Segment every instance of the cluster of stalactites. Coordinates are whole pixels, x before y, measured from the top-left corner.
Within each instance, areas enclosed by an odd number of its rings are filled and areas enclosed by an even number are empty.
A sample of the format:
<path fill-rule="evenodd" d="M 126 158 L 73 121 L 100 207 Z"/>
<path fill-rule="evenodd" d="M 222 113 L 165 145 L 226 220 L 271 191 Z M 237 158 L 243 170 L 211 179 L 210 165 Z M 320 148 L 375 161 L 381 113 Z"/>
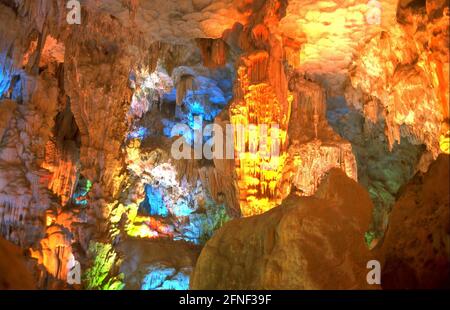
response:
<path fill-rule="evenodd" d="M 289 102 L 280 102 L 276 92 L 269 78 L 271 73 L 269 69 L 270 57 L 267 51 L 256 51 L 241 58 L 241 65 L 238 69 L 238 76 L 235 89 L 235 100 L 230 110 L 231 122 L 235 127 L 246 126 L 243 143 L 237 143 L 241 140 L 236 130 L 235 143 L 235 150 L 236 158 L 235 163 L 239 186 L 241 214 L 247 216 L 262 213 L 274 207 L 281 201 L 277 189 L 282 176 L 282 172 L 286 156 L 287 125 L 289 120 Z M 279 147 L 274 151 L 276 143 Z"/>
<path fill-rule="evenodd" d="M 300 122 L 299 125 L 307 128 L 313 124 L 314 130 L 314 138 L 318 140 L 318 131 L 321 122 L 326 122 L 326 106 L 325 101 L 326 101 L 324 89 L 318 84 L 302 78 L 295 78 L 290 80 L 294 101 L 292 113 L 296 115 L 292 116 Z"/>
<path fill-rule="evenodd" d="M 283 13 L 285 2 L 274 0 L 265 2 L 258 12 L 251 17 L 251 21 L 243 28 L 236 27 L 224 36 L 227 43 L 238 46 L 242 53 L 237 62 L 237 76 L 234 89 L 234 100 L 230 107 L 230 119 L 235 128 L 245 127 L 244 142 L 238 135 L 240 130 L 235 130 L 235 167 L 237 176 L 241 214 L 245 216 L 249 216 L 262 213 L 278 205 L 282 201 L 279 189 L 283 169 L 287 155 L 287 132 L 292 98 L 288 95 L 287 80 L 283 66 L 284 56 L 282 42 L 279 38 L 273 35 L 270 30 L 275 28 Z"/>
<path fill-rule="evenodd" d="M 77 183 L 78 165 L 78 161 L 74 147 L 66 149 L 58 149 L 54 141 L 51 139 L 46 143 L 45 154 L 45 160 L 41 166 L 52 173 L 49 177 L 48 188 L 61 199 L 61 205 L 64 206 L 68 203 L 74 192 Z"/>
<path fill-rule="evenodd" d="M 226 43 L 221 39 L 216 39 L 202 38 L 196 40 L 198 46 L 201 52 L 204 65 L 209 68 L 214 68 L 221 67 L 225 65 L 227 60 L 227 55 L 228 49 Z"/>
<path fill-rule="evenodd" d="M 353 87 L 347 90 L 348 101 L 361 109 L 370 120 L 375 122 L 378 118 L 371 107 L 375 100 L 381 109 L 379 115 L 386 121 L 385 134 L 389 143 L 390 149 L 404 137 L 414 144 L 425 144 L 430 152 L 436 157 L 440 152 L 448 152 L 449 137 L 448 124 L 449 117 L 448 108 L 449 89 L 448 26 L 448 8 L 443 1 L 423 1 L 422 7 L 411 4 L 410 0 L 398 6 L 397 19 L 398 23 L 374 36 L 360 47 L 353 61 L 350 72 L 350 79 Z M 356 94 L 360 92 L 371 98 L 368 102 Z"/>
<path fill-rule="evenodd" d="M 352 152 L 352 147 L 350 143 L 342 138 L 329 126 L 326 116 L 326 94 L 324 89 L 320 84 L 304 78 L 298 74 L 293 74 L 289 82 L 289 88 L 293 96 L 291 107 L 289 130 L 288 134 L 290 141 L 287 158 L 280 189 L 285 198 L 293 189 L 297 195 L 306 196 L 313 196 L 320 183 L 329 170 L 333 168 L 341 169 L 352 179 L 357 180 L 357 169 L 356 160 Z"/>

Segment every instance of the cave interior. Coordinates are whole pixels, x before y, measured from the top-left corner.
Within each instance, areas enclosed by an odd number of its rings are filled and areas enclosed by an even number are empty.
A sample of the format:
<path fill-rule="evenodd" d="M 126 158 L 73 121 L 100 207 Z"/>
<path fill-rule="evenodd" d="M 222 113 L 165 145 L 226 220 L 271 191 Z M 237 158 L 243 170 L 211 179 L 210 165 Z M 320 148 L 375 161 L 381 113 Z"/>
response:
<path fill-rule="evenodd" d="M 449 0 L 96 0 L 0 0 L 0 289 L 149 290 L 230 289 L 393 289 L 450 288 L 449 125 Z M 369 261 L 379 263 L 379 275 L 369 281 Z"/>

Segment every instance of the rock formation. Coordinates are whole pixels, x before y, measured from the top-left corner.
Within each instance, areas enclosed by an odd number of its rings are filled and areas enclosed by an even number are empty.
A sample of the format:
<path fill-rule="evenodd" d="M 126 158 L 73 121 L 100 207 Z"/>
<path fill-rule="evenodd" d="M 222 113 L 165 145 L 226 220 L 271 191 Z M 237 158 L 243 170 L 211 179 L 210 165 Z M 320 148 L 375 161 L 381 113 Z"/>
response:
<path fill-rule="evenodd" d="M 448 190 L 449 186 L 449 155 L 440 155 L 437 160 L 430 165 L 428 172 L 424 173 L 419 173 L 407 184 L 400 190 L 399 197 L 390 216 L 389 226 L 381 248 L 381 257 L 385 260 L 382 264 L 382 286 L 386 289 L 399 289 L 403 288 L 416 289 L 449 288 L 450 284 L 449 278 L 450 272 L 450 211 Z"/>
<path fill-rule="evenodd" d="M 7 289 L 15 290 L 20 289 L 35 289 L 36 285 L 23 257 L 22 250 L 18 247 L 0 237 L 0 284 L 0 289 L 4 290 Z"/>
<path fill-rule="evenodd" d="M 420 170 L 425 188 L 439 173 L 442 153 L 450 153 L 448 67 L 448 0 L 354 0 L 350 1 L 270 0 L 138 0 L 80 1 L 80 12 L 70 11 L 66 1 L 4 0 L 0 2 L 0 236 L 20 248 L 38 289 L 185 289 L 203 246 L 192 287 L 261 288 L 364 288 L 364 262 L 383 245 L 384 271 L 388 280 L 399 256 L 413 256 L 424 247 L 433 256 L 420 230 L 415 244 L 399 233 L 420 228 L 419 217 L 430 218 L 446 209 L 420 208 L 422 194 L 413 194 L 419 185 L 404 186 Z M 446 268 L 443 259 L 402 263 L 414 273 L 402 283 L 401 287 L 433 287 L 441 285 L 440 280 L 423 283 L 422 265 L 433 261 L 433 276 Z M 427 227 L 434 245 L 445 236 L 445 223 L 431 220 Z M 80 282 L 75 284 L 67 279 L 75 266 L 80 267 Z M 401 223 L 397 218 L 409 207 L 413 221 Z M 394 245 L 395 239 L 404 240 L 411 252 L 405 253 Z M 257 266 L 257 272 L 241 263 L 240 258 Z M 10 246 L 4 247 L 13 258 L 20 254 Z M 329 274 L 319 274 L 319 263 L 330 269 Z M 441 197 L 448 196 L 448 189 L 435 188 Z M 220 274 L 230 278 L 220 284 L 216 277 Z M 79 22 L 72 23 L 69 14 L 79 15 Z M 229 248 L 216 244 L 220 240 L 233 244 Z M 443 206 L 445 201 L 423 194 Z M 439 245 L 436 256 L 443 257 L 445 252 Z M 363 243 L 364 237 L 373 251 L 369 253 Z M 282 256 L 293 251 L 292 261 Z M 414 202 L 403 195 L 419 197 Z M 218 275 L 209 274 L 217 265 Z M 321 249 L 330 255 L 319 256 Z M 129 253 L 137 253 L 136 261 Z M 387 226 L 390 232 L 383 238 Z"/>
<path fill-rule="evenodd" d="M 449 68 L 448 49 L 448 2 L 423 1 L 418 5 L 405 1 L 399 3 L 397 10 L 397 18 L 398 24 L 393 25 L 390 31 L 383 31 L 371 37 L 361 50 L 360 56 L 354 59 L 350 76 L 351 82 L 357 92 L 361 92 L 367 95 L 367 99 L 362 101 L 363 105 L 357 104 L 358 108 L 363 109 L 365 115 L 372 115 L 371 119 L 375 122 L 382 116 L 386 121 L 385 131 L 391 148 L 395 142 L 400 142 L 400 136 L 406 137 L 415 144 L 424 143 L 435 157 L 441 152 L 439 142 L 442 136 L 447 136 L 448 110 L 448 72 Z M 371 112 L 372 106 L 381 108 L 379 112 Z M 430 85 L 424 91 L 423 85 Z M 353 93 L 353 89 L 347 93 Z"/>
<path fill-rule="evenodd" d="M 340 168 L 350 177 L 357 181 L 357 167 L 351 144 L 336 134 L 328 124 L 326 117 L 326 98 L 324 89 L 319 85 L 294 75 L 290 81 L 292 93 L 294 97 L 291 110 L 288 135 L 290 140 L 284 175 L 283 193 L 289 193 L 293 187 L 304 196 L 312 196 L 317 189 L 322 177 L 332 168 Z"/>
<path fill-rule="evenodd" d="M 370 259 L 371 255 L 364 242 L 363 233 L 369 226 L 372 204 L 366 191 L 354 181 L 350 179 L 339 169 L 332 169 L 319 187 L 315 197 L 300 197 L 294 194 L 286 198 L 281 205 L 261 215 L 237 220 L 225 224 L 207 243 L 199 257 L 191 282 L 191 288 L 196 289 L 364 289 L 372 287 L 366 282 L 366 264 Z"/>

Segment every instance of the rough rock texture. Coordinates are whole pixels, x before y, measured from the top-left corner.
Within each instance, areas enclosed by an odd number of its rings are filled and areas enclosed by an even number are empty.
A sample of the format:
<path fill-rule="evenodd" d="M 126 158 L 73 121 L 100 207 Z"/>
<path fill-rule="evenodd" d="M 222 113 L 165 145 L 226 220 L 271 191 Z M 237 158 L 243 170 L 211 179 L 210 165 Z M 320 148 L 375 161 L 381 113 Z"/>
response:
<path fill-rule="evenodd" d="M 152 283 L 145 283 L 145 276 L 151 273 L 152 269 L 159 267 L 159 269 L 176 269 L 176 273 L 181 272 L 185 274 L 188 278 L 195 264 L 200 251 L 200 247 L 191 244 L 183 241 L 159 240 L 131 239 L 127 239 L 118 247 L 118 252 L 122 254 L 124 258 L 120 271 L 125 274 L 125 289 L 142 289 L 145 284 L 152 289 L 156 289 L 160 284 L 155 278 Z"/>
<path fill-rule="evenodd" d="M 45 226 L 45 210 L 50 207 L 53 198 L 48 188 L 53 175 L 43 167 L 46 159 L 46 144 L 52 137 L 56 114 L 65 106 L 61 96 L 61 73 L 60 66 L 64 53 L 64 46 L 53 36 L 59 26 L 60 13 L 64 10 L 64 4 L 50 1 L 7 1 L 0 4 L 2 14 L 0 32 L 2 47 L 0 66 L 2 83 L 1 95 L 2 99 L 1 103 L 2 109 L 15 105 L 15 109 L 9 109 L 9 113 L 2 114 L 2 122 L 6 116 L 10 120 L 2 125 L 1 134 L 0 161 L 2 180 L 0 187 L 0 211 L 2 220 L 0 226 L 4 237 L 23 247 L 27 247 L 36 243 L 43 237 Z M 46 19 L 52 22 L 46 23 Z"/>
<path fill-rule="evenodd" d="M 354 108 L 348 105 L 343 97 L 337 98 L 330 98 L 327 102 L 327 112 L 328 122 L 338 134 L 350 142 L 357 162 L 358 182 L 367 189 L 374 204 L 374 219 L 371 230 L 375 232 L 378 238 L 382 237 L 387 226 L 390 212 L 400 188 L 410 180 L 419 169 L 426 171 L 433 154 L 426 152 L 425 145 L 415 145 L 410 143 L 407 138 L 402 138 L 401 143 L 397 144 L 390 151 L 387 139 L 384 135 L 384 121 L 374 124 L 371 120 L 366 118 Z"/>
<path fill-rule="evenodd" d="M 0 207 L 3 220 L 1 225 L 4 236 L 15 243 L 23 245 L 29 245 L 39 238 L 40 228 L 45 210 L 50 204 L 50 197 L 47 185 L 50 178 L 48 172 L 41 167 L 45 157 L 45 145 L 51 134 L 51 129 L 54 123 L 52 116 L 56 114 L 58 106 L 57 89 L 57 82 L 54 77 L 54 73 L 46 71 L 41 77 L 27 77 L 25 74 L 21 75 L 22 85 L 22 97 L 20 101 L 27 101 L 26 105 L 18 104 L 3 132 L 3 136 L 1 142 L 0 161 L 2 180 L 0 187 Z M 2 106 L 7 107 L 10 103 L 2 101 Z M 33 96 L 28 97 L 32 91 Z"/>
<path fill-rule="evenodd" d="M 0 290 L 26 290 L 35 289 L 36 285 L 27 266 L 23 257 L 23 251 L 18 247 L 0 237 Z"/>
<path fill-rule="evenodd" d="M 390 149 L 395 142 L 400 142 L 400 136 L 406 137 L 414 144 L 424 143 L 435 157 L 441 152 L 439 140 L 444 131 L 447 135 L 448 111 L 449 58 L 448 41 L 448 2 L 442 1 L 435 3 L 437 7 L 432 9 L 434 1 L 423 1 L 403 7 L 399 5 L 397 17 L 398 22 L 387 31 L 380 32 L 371 37 L 359 51 L 358 56 L 353 59 L 350 76 L 352 88 L 347 89 L 347 95 L 348 101 L 364 112 L 365 115 L 375 123 L 382 118 L 386 121 L 385 133 L 388 138 Z M 361 96 L 366 98 L 353 100 Z"/>
<path fill-rule="evenodd" d="M 358 51 L 359 45 L 372 35 L 383 29 L 389 29 L 395 23 L 396 1 L 387 0 L 377 1 L 356 0 L 346 1 L 333 0 L 329 1 L 295 0 L 289 0 L 286 12 L 286 16 L 280 21 L 279 32 L 301 45 L 301 49 L 296 51 L 295 44 L 293 48 L 288 46 L 289 62 L 303 72 L 316 79 L 324 82 L 332 96 L 343 92 L 347 82 L 348 68 L 354 53 Z M 368 16 L 380 12 L 380 23 L 369 23 Z"/>
<path fill-rule="evenodd" d="M 440 155 L 437 160 L 430 165 L 428 172 L 424 173 L 419 173 L 401 190 L 397 201 L 390 216 L 390 223 L 381 250 L 381 257 L 385 260 L 382 264 L 382 285 L 384 289 L 400 289 L 404 288 L 415 289 L 450 288 L 450 210 L 448 190 L 450 185 L 449 178 L 449 155 Z"/>
<path fill-rule="evenodd" d="M 365 116 L 375 122 L 382 117 L 386 119 L 386 133 L 391 149 L 395 142 L 400 142 L 400 136 L 406 137 L 417 144 L 425 143 L 435 157 L 439 154 L 440 141 L 448 135 L 448 62 L 448 1 L 331 1 L 321 2 L 305 0 L 294 0 L 288 2 L 285 15 L 279 23 L 278 32 L 285 37 L 284 49 L 290 65 L 315 80 L 321 82 L 331 97 L 347 94 L 348 101 L 358 107 Z M 422 85 L 433 85 L 424 91 Z"/>
<path fill-rule="evenodd" d="M 111 222 L 112 226 L 120 225 L 122 213 L 127 214 L 128 219 L 133 223 L 129 228 L 128 234 L 149 238 L 168 237 L 190 241 L 196 244 L 202 243 L 207 235 L 211 233 L 219 222 L 227 217 L 224 203 L 225 199 L 218 192 L 223 188 L 217 188 L 215 168 L 210 166 L 202 166 L 200 162 L 195 160 L 174 160 L 168 151 L 162 148 L 164 142 L 160 141 L 144 140 L 142 146 L 138 139 L 130 140 L 127 150 L 127 161 L 130 174 L 130 189 L 122 194 L 128 195 L 126 200 L 122 198 L 120 203 L 116 201 L 117 209 L 113 208 Z M 162 147 L 154 149 L 148 144 L 157 142 Z"/>
<path fill-rule="evenodd" d="M 317 189 L 322 177 L 332 168 L 340 168 L 351 178 L 356 181 L 358 175 L 355 158 L 352 152 L 352 146 L 333 131 L 329 125 L 326 116 L 326 94 L 323 88 L 318 84 L 296 76 L 290 79 L 290 88 L 294 97 L 291 108 L 289 128 L 288 132 L 289 140 L 288 154 L 283 173 L 284 182 L 281 192 L 287 195 L 293 186 L 300 194 L 307 196 L 313 195 Z"/>
<path fill-rule="evenodd" d="M 252 7 L 251 2 L 238 0 L 185 0 L 181 1 L 173 0 L 156 0 L 152 1 L 138 0 L 110 0 L 106 1 L 86 1 L 89 9 L 111 14 L 127 27 L 134 27 L 135 31 L 142 33 L 143 36 L 148 36 L 153 41 L 164 41 L 172 43 L 180 43 L 190 39 L 201 38 L 220 38 L 224 31 L 232 27 L 234 23 L 239 22 L 245 24 L 247 17 L 252 12 Z"/>
<path fill-rule="evenodd" d="M 232 221 L 224 225 L 204 247 L 197 262 L 191 282 L 191 288 L 196 289 L 354 289 L 370 288 L 366 281 L 366 265 L 369 260 L 370 254 L 364 243 L 364 232 L 369 223 L 372 204 L 364 189 L 338 169 L 332 169 L 318 190 L 316 196 L 308 197 L 289 196 L 282 205 L 261 215 Z"/>

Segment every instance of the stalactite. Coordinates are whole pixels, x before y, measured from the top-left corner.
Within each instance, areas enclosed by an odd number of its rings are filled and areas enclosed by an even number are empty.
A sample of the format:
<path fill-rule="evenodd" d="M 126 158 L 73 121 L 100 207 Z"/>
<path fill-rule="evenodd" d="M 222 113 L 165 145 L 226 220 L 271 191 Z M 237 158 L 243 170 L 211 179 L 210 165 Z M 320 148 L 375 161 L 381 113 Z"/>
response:
<path fill-rule="evenodd" d="M 31 254 L 33 258 L 37 259 L 38 264 L 43 265 L 48 273 L 49 274 L 56 279 L 66 281 L 68 269 L 67 264 L 71 255 L 71 240 L 66 229 L 57 224 L 48 227 L 46 231 L 46 236 L 39 242 L 40 249 L 31 249 Z"/>
<path fill-rule="evenodd" d="M 200 49 L 202 56 L 203 62 L 206 67 L 213 68 L 221 67 L 226 64 L 227 56 L 228 49 L 226 43 L 221 39 L 211 39 L 203 38 L 201 39 L 196 39 L 197 44 Z"/>
<path fill-rule="evenodd" d="M 236 126 L 248 126 L 244 130 L 248 131 L 244 136 L 244 141 L 239 141 L 239 136 L 234 137 L 237 142 L 235 150 L 236 156 L 236 169 L 240 199 L 241 212 L 244 217 L 265 212 L 280 203 L 282 197 L 277 189 L 281 186 L 282 172 L 286 160 L 287 140 L 287 128 L 289 120 L 290 103 L 284 69 L 282 65 L 283 58 L 281 42 L 274 37 L 258 15 L 252 26 L 243 29 L 240 34 L 240 46 L 246 50 L 241 56 L 238 62 L 237 75 L 234 91 L 235 95 L 234 100 L 230 108 L 230 119 L 232 124 Z M 269 1 L 262 10 L 269 15 L 279 7 Z M 267 141 L 261 143 L 266 134 Z M 278 152 L 270 152 L 278 148 Z M 264 135 L 263 127 L 267 130 Z M 234 31 L 241 31 L 237 27 Z M 277 128 L 271 126 L 276 124 Z"/>
<path fill-rule="evenodd" d="M 176 101 L 177 105 L 181 105 L 188 91 L 195 91 L 197 88 L 195 77 L 196 76 L 188 75 L 184 75 L 179 78 L 178 84 L 177 82 L 176 87 Z"/>
<path fill-rule="evenodd" d="M 264 51 L 259 51 L 252 53 L 243 59 L 244 63 L 247 68 L 247 74 L 248 80 L 250 84 L 257 84 L 263 82 L 267 79 L 268 71 L 268 66 L 269 56 L 268 52 Z"/>
<path fill-rule="evenodd" d="M 79 130 L 70 108 L 70 104 L 67 104 L 64 110 L 57 114 L 54 131 L 54 136 L 50 138 L 45 147 L 45 158 L 41 166 L 51 172 L 52 174 L 48 183 L 48 188 L 61 199 L 62 206 L 65 206 L 73 195 L 76 185 L 79 172 L 79 138 Z"/>
<path fill-rule="evenodd" d="M 308 196 L 313 195 L 325 174 L 332 168 L 340 168 L 352 179 L 357 180 L 357 167 L 351 144 L 340 137 L 328 124 L 326 116 L 326 98 L 324 90 L 319 84 L 306 79 L 295 73 L 291 78 L 289 83 L 293 96 L 292 110 L 288 133 L 290 141 L 286 163 L 283 173 L 284 183 L 288 185 L 283 190 L 284 195 L 289 194 L 291 186 L 295 187 L 300 194 Z"/>

